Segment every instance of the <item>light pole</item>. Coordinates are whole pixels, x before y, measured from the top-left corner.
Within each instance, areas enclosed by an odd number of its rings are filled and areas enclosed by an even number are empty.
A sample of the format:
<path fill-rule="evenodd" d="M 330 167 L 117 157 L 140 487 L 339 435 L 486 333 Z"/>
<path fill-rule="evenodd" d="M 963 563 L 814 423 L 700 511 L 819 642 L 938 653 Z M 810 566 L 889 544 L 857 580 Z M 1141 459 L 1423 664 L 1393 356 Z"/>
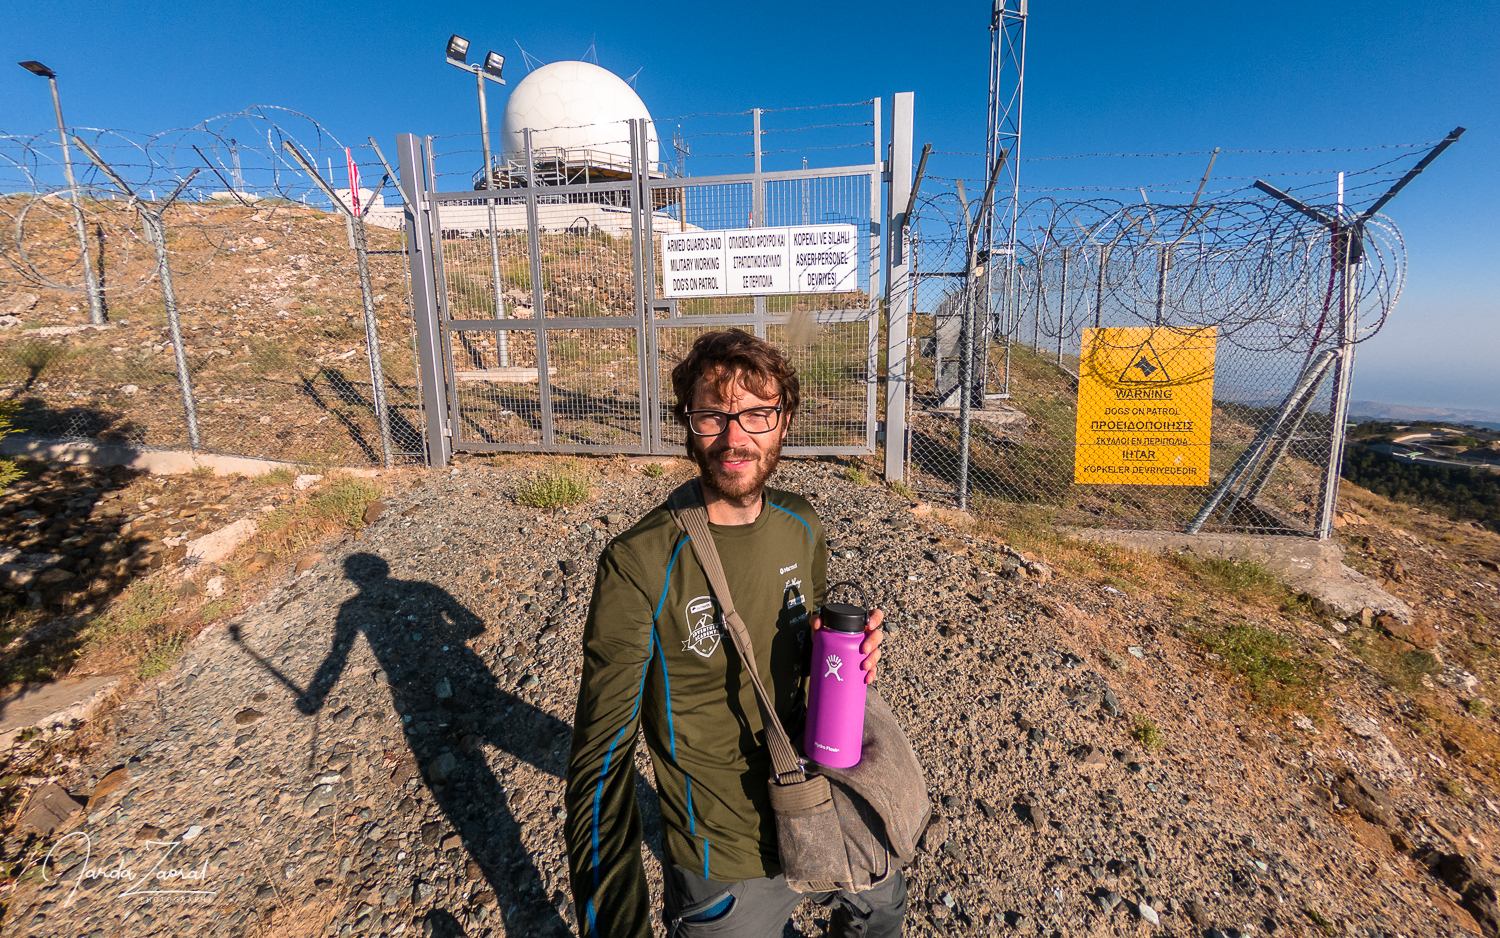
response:
<path fill-rule="evenodd" d="M 84 272 L 85 285 L 92 323 L 101 324 L 105 322 L 105 311 L 102 294 L 91 262 L 83 213 L 71 163 L 71 157 L 64 124 L 55 72 L 38 61 L 21 61 L 19 65 L 32 73 L 49 81 L 63 155 L 65 177 L 74 211 L 74 225 L 79 241 Z"/>
<path fill-rule="evenodd" d="M 449 64 L 476 75 L 484 168 L 482 174 L 483 190 L 492 189 L 492 158 L 488 125 L 485 81 L 489 80 L 505 85 L 502 75 L 504 56 L 489 50 L 482 64 L 469 64 L 466 57 L 470 42 L 454 33 L 447 43 L 446 59 Z M 494 202 L 487 199 L 488 242 L 490 249 L 494 298 L 493 303 L 494 318 L 504 319 L 502 288 Z M 509 367 L 508 336 L 504 330 L 497 330 L 498 365 L 503 368 Z"/>

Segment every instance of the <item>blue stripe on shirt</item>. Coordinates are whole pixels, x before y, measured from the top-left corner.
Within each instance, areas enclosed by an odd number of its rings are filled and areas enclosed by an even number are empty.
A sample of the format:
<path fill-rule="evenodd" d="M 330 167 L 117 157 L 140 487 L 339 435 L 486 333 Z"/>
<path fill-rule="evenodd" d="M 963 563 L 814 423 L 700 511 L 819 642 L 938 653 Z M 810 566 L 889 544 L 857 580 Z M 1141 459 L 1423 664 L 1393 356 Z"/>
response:
<path fill-rule="evenodd" d="M 676 760 L 675 733 L 672 711 L 670 681 L 664 647 L 657 630 L 653 625 L 652 641 L 656 654 L 660 656 L 666 704 L 670 751 L 672 758 Z M 670 575 L 675 563 L 678 553 L 688 540 L 684 538 L 678 542 L 668 566 L 666 579 L 654 618 L 659 618 L 670 584 Z M 686 787 L 686 803 L 690 835 L 696 836 L 696 824 L 691 785 L 691 776 L 684 772 Z M 707 869 L 708 857 L 708 840 L 704 838 L 704 868 Z"/>
<path fill-rule="evenodd" d="M 778 505 L 774 502 L 768 499 L 767 504 L 788 515 L 803 524 L 809 535 L 810 541 L 813 536 L 809 525 L 802 517 Z"/>
<path fill-rule="evenodd" d="M 600 862 L 600 821 L 603 789 L 612 758 L 614 750 L 623 738 L 630 724 L 635 720 L 639 710 L 650 661 L 650 654 L 644 664 L 636 698 L 629 718 L 611 743 L 605 754 L 593 804 L 591 837 L 593 869 L 593 885 L 596 892 L 601 883 Z M 594 923 L 593 900 L 591 896 L 586 905 L 591 928 Z"/>

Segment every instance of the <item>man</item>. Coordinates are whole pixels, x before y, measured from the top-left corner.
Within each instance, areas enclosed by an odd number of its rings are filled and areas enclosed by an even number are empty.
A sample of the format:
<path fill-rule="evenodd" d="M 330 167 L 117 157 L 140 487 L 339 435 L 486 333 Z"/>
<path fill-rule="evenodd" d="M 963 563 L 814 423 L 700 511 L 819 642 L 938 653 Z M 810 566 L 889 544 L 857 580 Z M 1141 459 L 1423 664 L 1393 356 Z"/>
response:
<path fill-rule="evenodd" d="M 768 788 L 771 764 L 754 691 L 723 627 L 717 602 L 687 538 L 661 505 L 610 544 L 600 558 L 584 639 L 584 661 L 567 782 L 565 827 L 574 896 L 584 937 L 649 936 L 648 893 L 641 852 L 642 827 L 633 787 L 635 739 L 642 724 L 655 771 L 664 832 L 664 917 L 669 934 L 777 938 L 803 896 L 791 890 L 781 875 Z M 765 342 L 738 329 L 702 335 L 672 374 L 676 418 L 687 428 L 687 450 L 697 464 L 710 525 L 736 606 L 749 630 L 760 673 L 790 734 L 801 728 L 811 636 L 826 590 L 827 547 L 821 524 L 806 499 L 766 487 L 801 399 L 797 376 L 784 355 Z M 833 935 L 899 936 L 906 905 L 905 881 L 897 870 L 872 891 L 811 897 L 834 908 Z M 863 644 L 867 682 L 873 681 L 879 654 L 881 612 L 874 611 Z"/>

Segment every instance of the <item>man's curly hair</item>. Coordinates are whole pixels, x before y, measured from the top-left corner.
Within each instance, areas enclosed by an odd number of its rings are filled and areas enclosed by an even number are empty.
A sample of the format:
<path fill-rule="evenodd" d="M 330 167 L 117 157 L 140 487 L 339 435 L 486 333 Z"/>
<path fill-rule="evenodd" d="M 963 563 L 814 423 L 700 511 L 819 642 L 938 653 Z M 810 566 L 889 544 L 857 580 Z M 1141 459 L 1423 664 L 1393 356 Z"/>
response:
<path fill-rule="evenodd" d="M 676 398 L 673 413 L 678 421 L 685 424 L 687 411 L 692 402 L 693 393 L 700 379 L 707 377 L 720 399 L 727 399 L 735 382 L 757 396 L 768 400 L 780 397 L 783 410 L 783 426 L 790 422 L 800 404 L 800 384 L 795 370 L 783 352 L 761 339 L 737 328 L 706 333 L 698 337 L 685 358 L 672 369 L 671 378 Z"/>

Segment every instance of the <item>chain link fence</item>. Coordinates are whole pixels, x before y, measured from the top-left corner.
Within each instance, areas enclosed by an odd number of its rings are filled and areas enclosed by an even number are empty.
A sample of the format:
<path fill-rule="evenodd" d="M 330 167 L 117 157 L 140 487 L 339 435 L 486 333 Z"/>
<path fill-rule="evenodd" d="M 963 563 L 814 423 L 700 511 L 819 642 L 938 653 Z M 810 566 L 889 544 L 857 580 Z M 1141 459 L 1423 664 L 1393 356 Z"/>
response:
<path fill-rule="evenodd" d="M 908 481 L 918 492 L 988 511 L 1003 505 L 1040 509 L 1059 522 L 1109 527 L 1316 534 L 1336 452 L 1334 429 L 1338 350 L 1373 336 L 1396 301 L 1404 276 L 1404 249 L 1394 225 L 1379 215 L 1364 225 L 1357 258 L 1343 265 L 1349 237 L 1275 202 L 1230 200 L 1174 205 L 1040 198 L 1021 208 L 1013 255 L 997 250 L 968 270 L 965 238 L 975 206 L 963 204 L 962 188 L 936 180 L 922 204 L 914 244 L 912 367 L 907 429 Z M 967 418 L 961 405 L 964 378 L 971 382 Z M 1339 219 L 1340 207 L 1326 204 L 1320 210 Z"/>
<path fill-rule="evenodd" d="M 454 449 L 624 452 L 675 451 L 684 441 L 671 412 L 670 372 L 704 331 L 736 327 L 760 334 L 792 355 L 802 377 L 804 409 L 787 442 L 792 451 L 870 451 L 873 447 L 880 210 L 876 101 L 816 108 L 696 115 L 598 127 L 544 127 L 505 131 L 483 192 L 485 147 L 475 134 L 428 137 L 422 142 L 433 229 L 438 235 L 435 319 L 452 384 L 449 403 Z M 853 225 L 856 271 L 842 292 L 667 297 L 662 242 L 671 235 L 800 225 Z M 587 146 L 575 145 L 586 130 Z"/>
<path fill-rule="evenodd" d="M 280 108 L 256 108 L 157 135 L 72 128 L 76 190 L 62 184 L 61 149 L 49 137 L 0 136 L 0 398 L 17 408 L 16 427 L 52 439 L 189 449 L 230 454 L 316 465 L 381 465 L 385 459 L 372 360 L 383 379 L 392 463 L 420 462 L 425 458 L 398 190 L 384 182 L 382 160 L 369 145 L 349 152 L 313 120 Z M 353 228 L 328 196 L 351 204 L 351 163 L 362 216 L 375 349 L 370 346 Z M 107 316 L 91 323 L 84 264 L 94 269 Z M 149 220 L 159 216 L 171 290 L 166 294 Z M 290 143 L 326 177 L 319 187 L 288 153 Z M 81 214 L 86 238 L 81 246 L 75 222 Z"/>

